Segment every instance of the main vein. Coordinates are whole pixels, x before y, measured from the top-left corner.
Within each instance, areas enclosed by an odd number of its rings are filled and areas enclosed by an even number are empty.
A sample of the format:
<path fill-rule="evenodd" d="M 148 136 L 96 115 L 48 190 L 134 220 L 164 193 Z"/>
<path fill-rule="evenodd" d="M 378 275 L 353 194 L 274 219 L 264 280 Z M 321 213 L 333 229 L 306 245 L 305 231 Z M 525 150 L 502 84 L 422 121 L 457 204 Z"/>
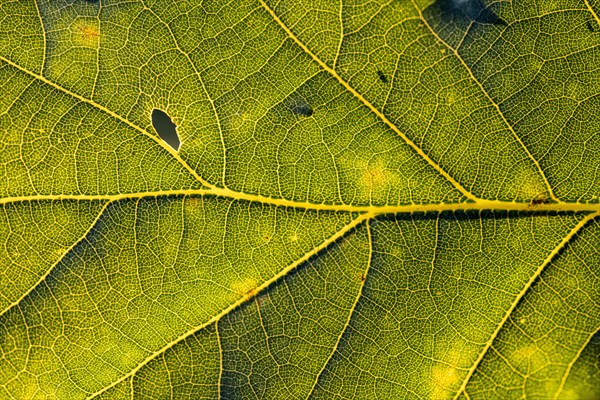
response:
<path fill-rule="evenodd" d="M 224 188 L 214 187 L 206 189 L 179 189 L 117 194 L 107 194 L 87 195 L 83 194 L 59 195 L 36 195 L 14 196 L 0 198 L 0 205 L 30 201 L 91 201 L 95 200 L 114 201 L 169 196 L 193 196 L 222 197 L 240 201 L 245 201 L 276 206 L 323 211 L 370 213 L 374 215 L 405 213 L 410 213 L 474 211 L 507 211 L 532 213 L 533 212 L 600 212 L 600 203 L 561 202 L 557 203 L 536 204 L 510 201 L 480 199 L 474 202 L 438 203 L 383 205 L 356 205 L 317 203 L 269 197 L 257 194 L 245 193 Z"/>

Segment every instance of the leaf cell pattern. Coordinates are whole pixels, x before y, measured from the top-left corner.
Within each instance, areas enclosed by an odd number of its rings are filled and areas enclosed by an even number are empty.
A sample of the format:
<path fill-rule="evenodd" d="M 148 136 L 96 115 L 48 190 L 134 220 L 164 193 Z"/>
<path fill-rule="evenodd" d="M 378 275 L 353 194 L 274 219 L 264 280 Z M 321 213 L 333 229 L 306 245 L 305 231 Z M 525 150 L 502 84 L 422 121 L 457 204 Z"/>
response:
<path fill-rule="evenodd" d="M 294 2 L 287 0 L 180 1 L 30 0 L 0 2 L 0 399 L 392 398 L 405 399 L 594 399 L 600 397 L 600 252 L 600 141 L 600 5 L 596 0 L 532 1 L 435 0 Z M 152 111 L 161 109 L 177 127 L 179 146 L 166 144 L 152 125 Z"/>

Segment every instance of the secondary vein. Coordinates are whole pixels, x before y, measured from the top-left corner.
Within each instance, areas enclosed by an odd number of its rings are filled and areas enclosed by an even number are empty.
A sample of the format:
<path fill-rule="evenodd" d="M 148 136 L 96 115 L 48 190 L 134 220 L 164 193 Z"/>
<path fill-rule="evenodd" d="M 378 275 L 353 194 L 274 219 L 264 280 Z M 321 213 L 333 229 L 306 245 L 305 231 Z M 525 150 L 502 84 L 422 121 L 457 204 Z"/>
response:
<path fill-rule="evenodd" d="M 589 1 L 590 0 L 584 0 L 584 2 L 586 6 L 592 15 L 595 20 L 598 24 L 600 27 L 600 18 L 596 12 L 591 5 Z"/>
<path fill-rule="evenodd" d="M 600 211 L 588 215 L 581 220 L 561 241 L 548 255 L 519 293 L 491 336 L 470 369 L 461 386 L 455 395 L 454 400 L 458 400 L 461 394 L 465 392 L 468 383 L 479 365 L 502 329 L 523 297 L 528 293 L 530 288 L 546 268 L 555 258 L 558 254 L 578 233 L 587 223 L 600 215 Z"/>
<path fill-rule="evenodd" d="M 364 287 L 371 267 L 373 256 L 373 242 L 371 228 L 369 220 L 366 225 L 368 241 L 369 241 L 369 252 L 366 264 L 357 293 L 348 313 L 348 315 L 343 327 L 338 336 L 332 350 L 315 378 L 314 383 L 307 397 L 307 400 L 312 397 L 323 374 L 332 360 L 341 343 L 343 338 L 351 323 L 359 302 L 363 295 Z"/>
<path fill-rule="evenodd" d="M 419 15 L 419 17 L 422 22 L 435 38 L 439 42 L 450 51 L 451 51 L 468 73 L 470 78 L 474 82 L 485 97 L 495 109 L 505 125 L 523 149 L 530 160 L 534 163 L 546 186 L 550 198 L 554 201 L 560 201 L 555 195 L 549 181 L 539 163 L 533 156 L 527 147 L 516 133 L 512 125 L 508 121 L 499 105 L 490 95 L 473 73 L 460 54 L 457 49 L 454 48 L 439 36 L 424 17 L 421 11 L 415 3 L 411 0 L 411 3 Z"/>
<path fill-rule="evenodd" d="M 150 134 L 147 130 L 137 125 L 104 106 L 92 100 L 73 92 L 50 80 L 45 77 L 30 70 L 0 55 L 0 60 L 28 75 L 48 85 L 57 90 L 93 107 L 100 110 L 114 118 L 149 137 L 174 158 L 199 182 L 203 185 L 209 187 L 214 187 L 201 177 L 198 174 L 189 164 L 181 158 L 177 151 L 173 149 L 159 138 L 158 136 Z"/>
<path fill-rule="evenodd" d="M 89 233 L 96 225 L 100 219 L 111 202 L 112 201 L 107 201 L 102 207 L 86 231 L 82 234 L 80 238 L 74 242 L 71 246 L 64 251 L 60 257 L 56 260 L 54 264 L 50 266 L 46 272 L 38 279 L 38 281 L 34 284 L 16 300 L 6 307 L 4 310 L 0 311 L 0 318 L 5 314 L 11 309 L 21 303 L 23 299 L 30 295 L 30 293 L 42 283 L 49 276 L 56 266 L 60 264 L 66 255 L 70 253 L 75 247 L 85 240 Z"/>
<path fill-rule="evenodd" d="M 372 217 L 372 214 L 362 214 L 319 245 L 306 253 L 300 258 L 280 271 L 270 279 L 264 282 L 253 291 L 251 295 L 241 297 L 239 300 L 231 304 L 215 316 L 202 324 L 195 327 L 173 340 L 160 349 L 149 355 L 132 370 L 111 384 L 94 393 L 90 394 L 86 399 L 91 399 L 103 393 L 122 382 L 133 376 L 142 368 L 155 358 L 163 354 L 169 349 L 196 333 L 209 326 L 217 323 L 224 317 L 242 305 L 253 299 L 264 291 L 274 283 L 284 277 L 314 256 L 319 253 L 344 236 L 350 231 L 360 224 Z"/>
<path fill-rule="evenodd" d="M 475 202 L 478 198 L 465 188 L 459 183 L 447 172 L 438 164 L 434 161 L 418 146 L 410 139 L 392 122 L 371 103 L 346 82 L 334 69 L 330 67 L 322 60 L 318 57 L 285 25 L 273 10 L 263 0 L 259 0 L 261 4 L 271 16 L 274 20 L 297 45 L 315 61 L 319 66 L 333 77 L 366 106 L 380 119 L 387 125 L 399 136 L 422 158 L 441 175 L 466 197 Z"/>

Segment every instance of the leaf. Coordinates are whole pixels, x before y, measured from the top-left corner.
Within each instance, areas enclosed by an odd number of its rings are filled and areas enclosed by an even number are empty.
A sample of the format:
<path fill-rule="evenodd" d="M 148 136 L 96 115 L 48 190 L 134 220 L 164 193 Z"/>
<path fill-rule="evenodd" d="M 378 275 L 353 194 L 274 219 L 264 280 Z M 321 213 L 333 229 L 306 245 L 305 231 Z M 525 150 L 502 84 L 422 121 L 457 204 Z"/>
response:
<path fill-rule="evenodd" d="M 0 3 L 0 272 L 0 399 L 230 398 L 589 399 L 600 398 L 600 250 L 600 191 L 598 127 L 600 123 L 600 4 L 593 0 L 496 2 L 469 0 L 365 2 L 217 1 L 132 1 L 32 0 Z M 151 124 L 156 109 L 176 126 L 176 146 L 164 142 Z"/>

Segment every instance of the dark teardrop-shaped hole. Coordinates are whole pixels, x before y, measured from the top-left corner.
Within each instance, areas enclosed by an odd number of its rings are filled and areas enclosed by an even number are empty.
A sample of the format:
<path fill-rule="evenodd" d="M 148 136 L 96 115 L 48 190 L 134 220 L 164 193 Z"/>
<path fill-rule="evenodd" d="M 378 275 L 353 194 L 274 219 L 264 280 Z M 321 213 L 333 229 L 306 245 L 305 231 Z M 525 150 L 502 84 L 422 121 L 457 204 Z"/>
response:
<path fill-rule="evenodd" d="M 164 111 L 155 108 L 152 112 L 152 123 L 154 128 L 160 137 L 175 150 L 178 150 L 180 145 L 180 140 L 176 130 L 176 126 L 171 119 Z"/>

